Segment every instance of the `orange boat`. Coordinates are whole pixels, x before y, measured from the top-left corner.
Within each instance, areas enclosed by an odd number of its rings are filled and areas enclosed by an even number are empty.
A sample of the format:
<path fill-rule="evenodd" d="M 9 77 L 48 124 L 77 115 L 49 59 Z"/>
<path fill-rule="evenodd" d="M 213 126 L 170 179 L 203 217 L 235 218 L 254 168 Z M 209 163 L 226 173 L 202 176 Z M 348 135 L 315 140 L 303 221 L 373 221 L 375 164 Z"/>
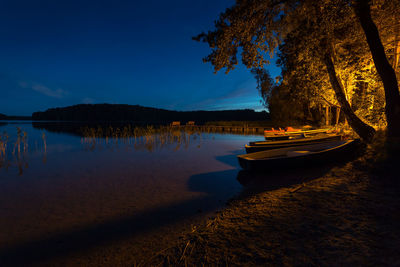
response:
<path fill-rule="evenodd" d="M 298 132 L 302 130 L 300 129 L 296 129 L 292 127 L 287 127 L 284 129 L 279 128 L 279 130 L 277 130 L 273 128 L 270 129 L 272 130 L 266 130 L 265 129 L 264 134 L 269 134 L 280 135 L 290 132 Z"/>
<path fill-rule="evenodd" d="M 327 128 L 323 129 L 305 130 L 300 129 L 296 129 L 292 127 L 287 127 L 284 129 L 279 128 L 279 130 L 275 130 L 273 127 L 271 130 L 265 130 L 264 132 L 264 136 L 266 140 L 287 139 L 289 139 L 289 137 L 294 138 L 301 138 L 306 136 L 304 135 L 313 135 L 323 133 L 335 132 L 331 129 Z"/>
<path fill-rule="evenodd" d="M 266 140 L 282 140 L 289 139 L 290 136 L 292 136 L 296 135 L 300 137 L 301 137 L 301 129 L 296 129 L 292 127 L 287 127 L 284 129 L 280 129 L 282 128 L 277 129 L 271 128 L 271 130 L 265 130 L 264 132 L 264 136 Z"/>

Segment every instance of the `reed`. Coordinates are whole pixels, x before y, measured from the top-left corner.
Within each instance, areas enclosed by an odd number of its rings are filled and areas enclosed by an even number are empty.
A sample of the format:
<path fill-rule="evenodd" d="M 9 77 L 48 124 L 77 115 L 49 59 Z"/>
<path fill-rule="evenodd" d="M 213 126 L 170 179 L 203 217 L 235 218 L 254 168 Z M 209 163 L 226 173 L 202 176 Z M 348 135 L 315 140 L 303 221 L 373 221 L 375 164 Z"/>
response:
<path fill-rule="evenodd" d="M 8 137 L 9 139 L 7 132 L 3 132 L 3 133 L 4 134 L 0 135 L 0 168 L 3 165 L 7 157 L 7 149 Z"/>
<path fill-rule="evenodd" d="M 131 145 L 138 150 L 144 150 L 153 151 L 165 147 L 165 146 L 175 144 L 174 150 L 179 149 L 182 145 L 187 149 L 191 141 L 201 140 L 201 138 L 202 130 L 198 127 L 191 126 L 189 127 L 179 127 L 163 126 L 155 127 L 152 125 L 141 127 L 128 125 L 121 128 L 108 126 L 107 128 L 102 128 L 98 126 L 97 129 L 86 127 L 81 128 L 81 132 L 83 136 L 81 140 L 83 144 L 87 145 L 87 148 L 93 149 L 104 144 L 107 146 L 112 145 L 117 145 L 120 143 L 130 146 Z"/>
<path fill-rule="evenodd" d="M 42 132 L 42 138 L 44 150 L 45 153 L 47 153 L 47 147 L 46 136 L 44 132 Z"/>
<path fill-rule="evenodd" d="M 22 139 L 23 147 L 23 151 L 24 155 L 26 155 L 28 151 L 28 136 L 27 132 L 23 131 Z"/>
<path fill-rule="evenodd" d="M 15 165 L 18 169 L 19 175 L 22 175 L 24 169 L 28 167 L 28 164 L 26 160 L 27 155 L 29 151 L 28 137 L 28 133 L 24 131 L 19 127 L 16 127 L 17 131 L 15 143 L 10 146 L 10 138 L 7 132 L 4 131 L 0 136 L 0 168 L 4 167 L 7 168 Z M 12 155 L 12 157 L 9 156 Z"/>
<path fill-rule="evenodd" d="M 14 148 L 12 152 L 12 153 L 14 157 L 17 150 L 17 156 L 19 159 L 21 155 L 20 154 L 20 150 L 21 138 L 21 134 L 22 132 L 20 128 L 18 126 L 17 129 L 17 139 L 14 145 Z"/>
<path fill-rule="evenodd" d="M 33 151 L 30 151 L 29 140 L 27 132 L 22 130 L 20 127 L 16 127 L 16 136 L 10 139 L 10 135 L 5 131 L 0 134 L 0 168 L 4 168 L 15 167 L 18 169 L 18 174 L 22 176 L 24 169 L 28 168 L 28 158 L 29 152 L 35 152 L 39 151 L 38 140 L 34 140 Z M 43 153 L 43 161 L 46 162 L 47 143 L 46 136 L 43 131 L 41 137 L 44 145 L 40 148 Z"/>

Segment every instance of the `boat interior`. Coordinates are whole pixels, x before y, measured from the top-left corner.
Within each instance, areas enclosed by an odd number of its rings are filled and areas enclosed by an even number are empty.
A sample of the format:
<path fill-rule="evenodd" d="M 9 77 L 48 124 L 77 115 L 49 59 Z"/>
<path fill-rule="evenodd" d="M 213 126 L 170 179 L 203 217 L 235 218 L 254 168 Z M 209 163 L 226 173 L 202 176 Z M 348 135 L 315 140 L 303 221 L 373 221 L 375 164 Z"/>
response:
<path fill-rule="evenodd" d="M 354 140 L 340 140 L 336 141 L 333 141 L 308 145 L 292 147 L 285 148 L 275 149 L 264 151 L 256 152 L 238 156 L 246 159 L 253 160 L 263 159 L 267 158 L 284 157 L 291 157 L 302 156 L 309 153 L 316 153 L 332 149 L 337 148 L 353 141 Z"/>

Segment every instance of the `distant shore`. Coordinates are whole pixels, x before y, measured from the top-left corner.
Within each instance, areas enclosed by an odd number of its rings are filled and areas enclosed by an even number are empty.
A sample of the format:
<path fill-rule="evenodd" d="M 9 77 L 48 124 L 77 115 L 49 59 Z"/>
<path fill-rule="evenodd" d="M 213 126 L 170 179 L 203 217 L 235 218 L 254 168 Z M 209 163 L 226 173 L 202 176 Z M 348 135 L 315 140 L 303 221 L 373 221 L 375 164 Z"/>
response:
<path fill-rule="evenodd" d="M 2 115 L 4 116 L 0 116 L 0 121 L 10 121 L 25 120 L 23 121 L 29 120 L 27 121 L 32 120 L 32 117 L 30 116 L 12 116 Z"/>
<path fill-rule="evenodd" d="M 169 123 L 173 121 L 187 122 L 192 121 L 199 123 L 203 123 L 207 121 L 230 121 L 235 120 L 246 121 L 269 120 L 269 114 L 265 111 L 257 112 L 251 109 L 231 110 L 226 110 L 208 111 L 204 110 L 188 111 L 179 111 L 140 106 L 141 105 L 109 104 L 82 104 L 64 107 L 51 108 L 40 112 L 35 112 L 31 115 L 33 120 L 75 121 L 120 121 L 162 123 Z"/>

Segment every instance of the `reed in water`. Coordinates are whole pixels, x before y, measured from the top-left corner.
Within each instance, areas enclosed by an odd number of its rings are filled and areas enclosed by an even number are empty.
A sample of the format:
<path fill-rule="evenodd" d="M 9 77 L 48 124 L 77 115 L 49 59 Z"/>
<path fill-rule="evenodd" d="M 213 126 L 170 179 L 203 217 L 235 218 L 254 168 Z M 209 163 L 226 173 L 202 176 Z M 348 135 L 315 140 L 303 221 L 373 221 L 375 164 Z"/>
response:
<path fill-rule="evenodd" d="M 15 142 L 12 137 L 11 139 L 9 134 L 5 130 L 0 136 L 0 168 L 4 168 L 7 169 L 12 166 L 16 166 L 20 175 L 22 175 L 24 169 L 28 167 L 27 157 L 28 158 L 29 151 L 30 146 L 29 145 L 28 132 L 24 131 L 19 127 L 15 129 L 17 130 Z M 46 157 L 47 144 L 46 143 L 46 137 L 44 133 L 42 133 L 42 139 L 43 145 L 40 151 L 43 152 L 44 157 Z M 37 141 L 35 141 L 36 146 L 34 146 L 38 152 L 39 150 L 37 145 Z"/>
<path fill-rule="evenodd" d="M 179 149 L 183 145 L 186 149 L 192 140 L 201 140 L 202 131 L 200 127 L 188 126 L 181 127 L 165 126 L 155 127 L 151 125 L 144 127 L 133 127 L 129 125 L 122 128 L 114 127 L 116 128 L 111 127 L 103 128 L 99 126 L 97 128 L 93 127 L 92 128 L 86 127 L 81 128 L 82 136 L 82 144 L 86 144 L 88 149 L 93 149 L 102 145 L 117 145 L 121 144 L 128 145 L 133 145 L 134 148 L 138 150 L 145 150 L 152 151 L 157 148 L 162 148 L 166 146 L 175 144 L 175 150 Z"/>

